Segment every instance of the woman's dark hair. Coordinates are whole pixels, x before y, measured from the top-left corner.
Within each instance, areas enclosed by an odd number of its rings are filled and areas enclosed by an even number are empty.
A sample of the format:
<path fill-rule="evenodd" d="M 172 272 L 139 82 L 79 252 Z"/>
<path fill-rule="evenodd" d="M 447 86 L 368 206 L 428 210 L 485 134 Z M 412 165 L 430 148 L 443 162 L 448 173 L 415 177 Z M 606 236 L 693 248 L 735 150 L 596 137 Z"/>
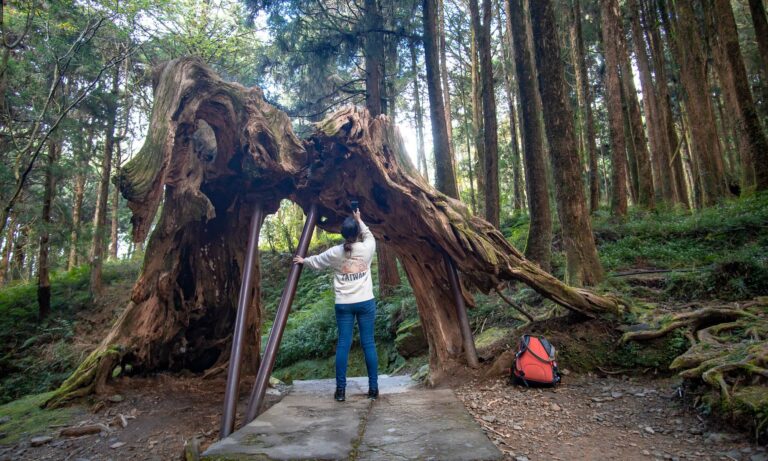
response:
<path fill-rule="evenodd" d="M 347 217 L 343 222 L 341 228 L 341 234 L 345 240 L 343 248 L 346 253 L 351 253 L 352 248 L 352 244 L 358 240 L 360 229 L 359 225 L 356 219 L 352 217 Z"/>

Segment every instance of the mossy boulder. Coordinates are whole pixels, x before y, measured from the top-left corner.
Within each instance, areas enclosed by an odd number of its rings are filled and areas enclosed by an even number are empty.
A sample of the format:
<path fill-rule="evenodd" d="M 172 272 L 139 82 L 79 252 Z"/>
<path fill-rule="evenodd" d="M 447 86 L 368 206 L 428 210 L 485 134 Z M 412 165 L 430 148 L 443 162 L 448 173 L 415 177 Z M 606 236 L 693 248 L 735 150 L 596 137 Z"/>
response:
<path fill-rule="evenodd" d="M 403 322 L 398 329 L 395 341 L 395 346 L 399 354 L 406 358 L 414 357 L 420 355 L 428 350 L 428 343 L 422 325 L 418 319 L 411 319 Z"/>
<path fill-rule="evenodd" d="M 487 352 L 491 354 L 509 344 L 514 344 L 512 337 L 514 330 L 513 328 L 495 327 L 490 328 L 486 329 L 475 337 L 475 344 L 476 348 L 480 354 Z"/>

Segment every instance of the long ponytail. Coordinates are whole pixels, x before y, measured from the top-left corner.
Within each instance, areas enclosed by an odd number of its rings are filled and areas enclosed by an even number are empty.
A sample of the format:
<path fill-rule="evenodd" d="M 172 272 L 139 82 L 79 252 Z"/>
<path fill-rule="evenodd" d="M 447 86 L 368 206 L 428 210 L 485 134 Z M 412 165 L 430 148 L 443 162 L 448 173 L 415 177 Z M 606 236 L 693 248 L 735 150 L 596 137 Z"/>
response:
<path fill-rule="evenodd" d="M 351 217 L 347 217 L 342 224 L 341 233 L 345 240 L 343 248 L 347 258 L 351 257 L 352 245 L 355 242 L 359 239 L 360 228 L 356 220 Z"/>

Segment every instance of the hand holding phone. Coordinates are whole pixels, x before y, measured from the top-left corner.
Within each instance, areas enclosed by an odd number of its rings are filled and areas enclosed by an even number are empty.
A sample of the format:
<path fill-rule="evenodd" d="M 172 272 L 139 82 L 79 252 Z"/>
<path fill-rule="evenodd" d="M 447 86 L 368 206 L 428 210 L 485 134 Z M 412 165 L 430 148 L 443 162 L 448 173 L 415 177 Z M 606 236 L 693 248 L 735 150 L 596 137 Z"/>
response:
<path fill-rule="evenodd" d="M 351 205 L 352 211 L 354 211 L 358 210 L 359 206 L 359 204 L 357 200 L 351 200 Z"/>

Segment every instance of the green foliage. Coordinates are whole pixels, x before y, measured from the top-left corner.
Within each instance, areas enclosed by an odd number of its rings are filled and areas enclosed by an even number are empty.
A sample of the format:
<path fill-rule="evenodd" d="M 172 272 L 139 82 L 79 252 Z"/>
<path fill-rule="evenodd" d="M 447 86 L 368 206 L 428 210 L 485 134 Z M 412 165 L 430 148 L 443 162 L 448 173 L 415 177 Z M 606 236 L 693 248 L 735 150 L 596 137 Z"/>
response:
<path fill-rule="evenodd" d="M 665 295 L 671 299 L 682 301 L 688 301 L 715 298 L 730 301 L 742 300 L 764 295 L 768 292 L 768 267 L 760 263 L 754 258 L 740 260 L 736 259 L 728 260 L 715 264 L 713 268 L 705 270 L 702 274 L 693 273 L 674 274 L 667 278 L 665 289 Z"/>
<path fill-rule="evenodd" d="M 89 295 L 89 267 L 81 266 L 70 271 L 54 273 L 51 280 L 52 315 L 39 323 L 37 319 L 37 292 L 35 283 L 19 283 L 0 291 L 0 404 L 27 394 L 45 392 L 61 384 L 84 358 L 84 354 L 75 347 L 76 338 L 75 331 L 79 315 L 93 308 Z M 125 280 L 134 280 L 138 272 L 138 265 L 134 263 L 106 263 L 104 271 L 104 283 L 109 284 Z"/>
<path fill-rule="evenodd" d="M 735 251 L 751 258 L 756 262 L 764 264 L 768 257 L 768 194 L 764 193 L 725 202 L 717 206 L 691 213 L 680 210 L 664 210 L 649 212 L 634 208 L 625 223 L 613 224 L 607 216 L 599 215 L 595 218 L 594 227 L 599 243 L 599 254 L 606 269 L 616 271 L 639 266 L 669 268 L 682 268 L 699 267 L 732 259 Z"/>

